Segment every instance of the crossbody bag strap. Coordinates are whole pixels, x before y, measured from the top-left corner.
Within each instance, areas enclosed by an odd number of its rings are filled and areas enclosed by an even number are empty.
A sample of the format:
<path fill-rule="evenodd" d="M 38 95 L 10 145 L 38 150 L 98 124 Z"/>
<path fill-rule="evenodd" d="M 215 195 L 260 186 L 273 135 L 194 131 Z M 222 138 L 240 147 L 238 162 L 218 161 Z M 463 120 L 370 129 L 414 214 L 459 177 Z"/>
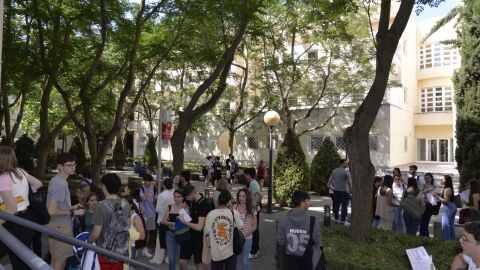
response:
<path fill-rule="evenodd" d="M 234 227 L 236 226 L 234 213 L 232 209 L 230 209 L 232 214 L 233 219 L 233 223 Z"/>
<path fill-rule="evenodd" d="M 313 233 L 315 222 L 315 216 L 310 216 L 310 236 L 309 240 L 308 245 L 313 245 Z"/>

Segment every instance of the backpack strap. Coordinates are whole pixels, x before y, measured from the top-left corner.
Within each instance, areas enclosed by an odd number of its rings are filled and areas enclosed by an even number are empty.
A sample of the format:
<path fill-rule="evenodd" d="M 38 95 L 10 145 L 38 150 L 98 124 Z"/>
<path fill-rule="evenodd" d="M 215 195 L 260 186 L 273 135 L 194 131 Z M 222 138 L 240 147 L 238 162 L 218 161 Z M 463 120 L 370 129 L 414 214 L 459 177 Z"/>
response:
<path fill-rule="evenodd" d="M 236 227 L 236 225 L 234 213 L 232 209 L 230 209 L 232 214 L 233 220 L 233 226 Z"/>
<path fill-rule="evenodd" d="M 312 245 L 313 247 L 313 234 L 315 222 L 315 216 L 310 216 L 310 233 L 309 231 L 310 236 L 309 241 L 307 245 Z"/>

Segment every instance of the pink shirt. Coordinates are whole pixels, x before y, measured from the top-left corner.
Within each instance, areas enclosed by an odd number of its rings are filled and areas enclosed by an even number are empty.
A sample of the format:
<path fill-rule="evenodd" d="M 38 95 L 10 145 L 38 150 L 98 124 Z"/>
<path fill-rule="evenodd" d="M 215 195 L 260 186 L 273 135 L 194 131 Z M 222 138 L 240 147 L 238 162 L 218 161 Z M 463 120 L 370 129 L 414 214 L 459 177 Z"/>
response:
<path fill-rule="evenodd" d="M 238 213 L 243 222 L 244 225 L 242 229 L 241 230 L 242 233 L 245 237 L 245 239 L 252 239 L 253 237 L 253 235 L 252 234 L 248 235 L 245 235 L 247 231 L 251 231 L 251 230 L 253 227 L 254 215 L 255 217 L 256 213 L 255 209 L 253 210 L 253 214 L 248 214 L 245 212 L 241 212 L 240 208 L 238 204 L 236 204 L 234 208 Z"/>
<path fill-rule="evenodd" d="M 13 181 L 9 173 L 4 173 L 0 175 L 0 191 L 11 191 L 13 188 Z"/>

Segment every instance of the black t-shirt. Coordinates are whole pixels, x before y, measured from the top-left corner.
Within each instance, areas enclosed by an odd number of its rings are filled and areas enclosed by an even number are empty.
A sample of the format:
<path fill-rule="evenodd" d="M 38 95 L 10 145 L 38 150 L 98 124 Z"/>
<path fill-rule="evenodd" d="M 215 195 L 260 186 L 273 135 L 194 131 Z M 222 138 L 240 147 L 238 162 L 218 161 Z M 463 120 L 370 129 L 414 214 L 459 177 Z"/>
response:
<path fill-rule="evenodd" d="M 230 170 L 230 163 L 231 159 L 229 158 L 227 159 L 226 160 L 226 170 Z"/>
<path fill-rule="evenodd" d="M 193 223 L 197 224 L 199 220 L 199 217 L 204 217 L 205 219 L 210 210 L 210 207 L 207 201 L 208 200 L 203 197 L 197 201 L 193 202 L 190 203 L 190 215 L 192 219 L 191 223 Z M 202 231 L 191 230 L 192 234 L 193 235 L 202 236 Z"/>

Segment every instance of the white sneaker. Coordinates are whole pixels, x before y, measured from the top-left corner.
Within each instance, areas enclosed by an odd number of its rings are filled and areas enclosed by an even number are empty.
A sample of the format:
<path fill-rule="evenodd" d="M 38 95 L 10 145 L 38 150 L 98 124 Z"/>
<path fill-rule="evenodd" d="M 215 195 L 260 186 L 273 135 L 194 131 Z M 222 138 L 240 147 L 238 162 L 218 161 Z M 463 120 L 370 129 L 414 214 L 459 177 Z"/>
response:
<path fill-rule="evenodd" d="M 161 264 L 162 262 L 157 258 L 153 258 L 149 260 L 150 263 L 155 264 Z"/>
<path fill-rule="evenodd" d="M 338 223 L 341 222 L 337 219 L 333 219 L 333 220 L 334 223 Z"/>
<path fill-rule="evenodd" d="M 345 221 L 343 222 L 344 226 L 350 226 L 351 224 L 347 221 Z"/>
<path fill-rule="evenodd" d="M 167 264 L 169 264 L 169 260 L 168 256 L 169 255 L 165 256 L 164 262 Z"/>
<path fill-rule="evenodd" d="M 142 256 L 149 258 L 151 258 L 154 256 L 149 252 L 148 247 L 147 249 L 146 247 L 142 249 Z"/>
<path fill-rule="evenodd" d="M 249 254 L 249 259 L 253 259 L 258 258 L 259 254 L 259 252 L 255 253 L 257 254 Z"/>

